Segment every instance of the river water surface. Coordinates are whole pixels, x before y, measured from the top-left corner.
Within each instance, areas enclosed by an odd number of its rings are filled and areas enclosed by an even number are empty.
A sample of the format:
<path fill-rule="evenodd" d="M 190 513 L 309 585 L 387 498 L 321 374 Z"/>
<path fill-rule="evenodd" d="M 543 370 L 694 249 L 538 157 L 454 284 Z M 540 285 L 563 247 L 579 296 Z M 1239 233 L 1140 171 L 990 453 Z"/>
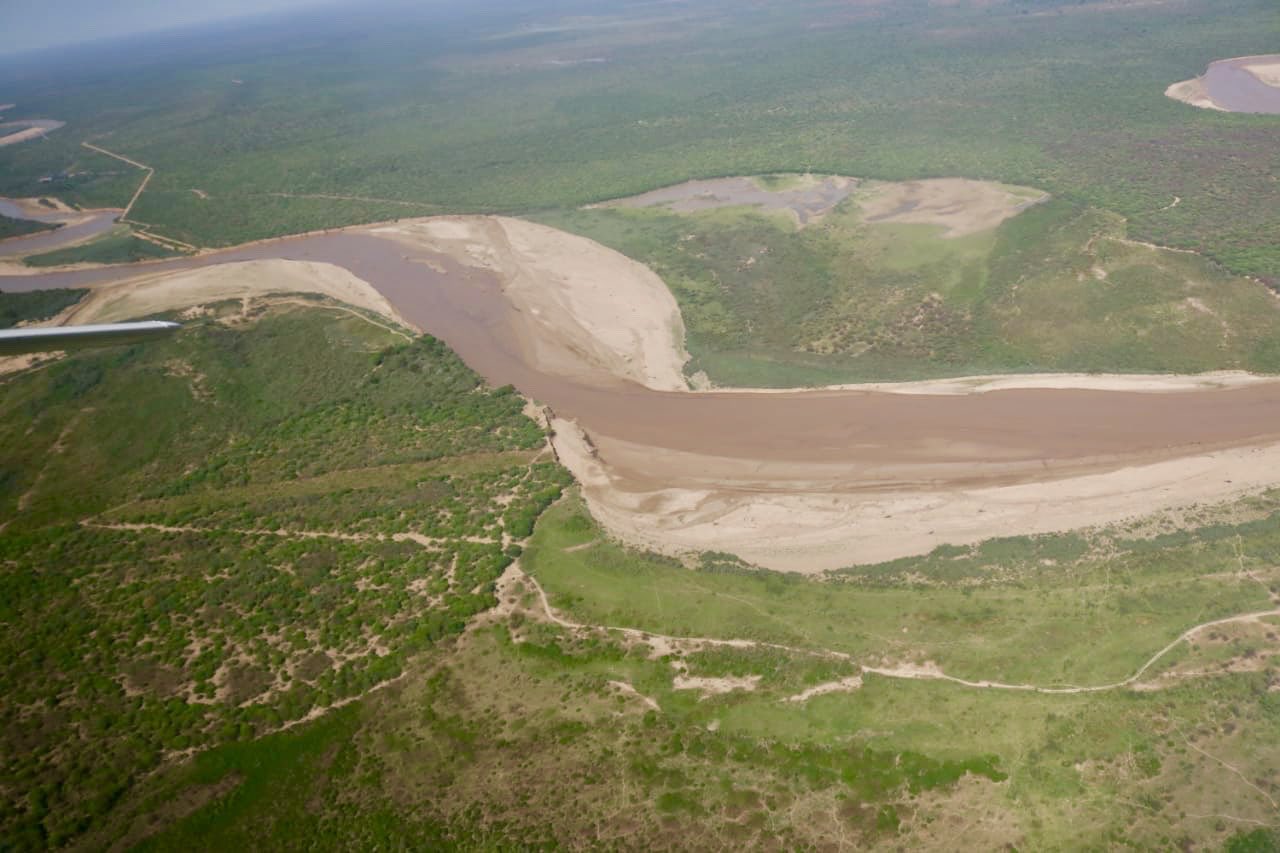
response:
<path fill-rule="evenodd" d="M 0 291 L 91 286 L 148 272 L 188 269 L 236 261 L 276 258 L 331 263 L 346 269 L 381 292 L 406 319 L 447 343 L 469 366 L 494 385 L 509 385 L 598 434 L 651 447 L 746 460 L 838 464 L 852 482 L 879 483 L 890 469 L 911 468 L 916 485 L 955 486 L 1045 479 L 1049 469 L 1059 476 L 1280 440 L 1280 381 L 1222 390 L 1152 394 L 1089 390 L 1006 390 L 966 396 L 903 395 L 860 390 L 705 394 L 655 391 L 602 374 L 571 380 L 532 367 L 522 332 L 524 320 L 503 296 L 500 281 L 490 273 L 461 267 L 456 261 L 358 230 L 271 241 L 199 257 L 112 269 L 73 270 L 34 276 L 0 276 Z M 903 487 L 900 473 L 892 486 Z"/>
<path fill-rule="evenodd" d="M 1238 58 L 1218 61 L 1211 64 L 1201 79 L 1206 93 L 1215 104 L 1225 110 L 1233 112 L 1268 114 L 1280 114 L 1280 88 L 1266 84 L 1243 67 L 1252 64 L 1280 64 L 1280 54 L 1270 56 Z"/>

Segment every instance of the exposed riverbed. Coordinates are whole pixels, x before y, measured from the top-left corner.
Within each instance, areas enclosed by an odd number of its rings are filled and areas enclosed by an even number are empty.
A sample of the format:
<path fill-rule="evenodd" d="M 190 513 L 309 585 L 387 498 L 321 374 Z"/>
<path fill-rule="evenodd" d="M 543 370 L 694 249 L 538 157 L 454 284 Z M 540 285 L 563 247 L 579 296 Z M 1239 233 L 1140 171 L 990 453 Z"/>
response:
<path fill-rule="evenodd" d="M 122 211 L 116 209 L 103 209 L 88 211 L 78 211 L 44 208 L 37 203 L 28 201 L 21 205 L 9 199 L 0 199 L 0 214 L 9 218 L 30 220 L 53 224 L 58 223 L 62 226 L 53 231 L 46 231 L 0 241 L 0 258 L 12 258 L 43 253 L 89 240 L 111 229 Z"/>
<path fill-rule="evenodd" d="M 1145 393 L 1077 388 L 1018 388 L 967 395 L 900 394 L 862 389 L 703 393 L 655 390 L 623 377 L 585 355 L 576 365 L 545 355 L 555 324 L 510 298 L 517 278 L 537 274 L 511 247 L 516 230 L 497 228 L 485 246 L 474 242 L 455 252 L 441 252 L 371 227 L 274 241 L 202 256 L 117 269 L 89 269 L 0 278 L 0 291 L 93 286 L 125 278 L 246 260 L 287 259 L 334 264 L 373 286 L 408 321 L 443 340 L 492 385 L 510 384 L 584 430 L 596 447 L 585 451 L 575 472 L 594 483 L 595 508 L 625 535 L 629 517 L 639 540 L 644 529 L 656 534 L 653 543 L 734 550 L 766 565 L 809 571 L 926 549 L 939 541 L 1023 532 L 982 525 L 982 512 L 1008 520 L 1001 495 L 1033 510 L 1053 495 L 1036 484 L 1110 477 L 1103 486 L 1076 487 L 1067 501 L 1104 493 L 1104 517 L 1046 507 L 1043 515 L 1070 526 L 1156 509 L 1165 503 L 1227 496 L 1234 490 L 1280 480 L 1279 458 L 1253 455 L 1244 472 L 1166 468 L 1156 481 L 1140 481 L 1140 496 L 1124 500 L 1136 469 L 1205 459 L 1208 452 L 1247 452 L 1280 444 L 1280 382 L 1266 381 L 1225 389 Z M 932 529 L 913 531 L 909 520 L 884 528 L 880 539 L 851 548 L 832 548 L 832 542 L 857 539 L 861 516 L 912 515 L 912 504 Z M 713 541 L 718 518 L 732 541 Z M 1179 479 L 1200 484 L 1193 494 L 1178 491 Z M 752 532 L 777 539 L 773 544 L 752 541 Z M 806 530 L 824 534 L 805 546 Z M 590 329 L 590 318 L 564 318 Z"/>

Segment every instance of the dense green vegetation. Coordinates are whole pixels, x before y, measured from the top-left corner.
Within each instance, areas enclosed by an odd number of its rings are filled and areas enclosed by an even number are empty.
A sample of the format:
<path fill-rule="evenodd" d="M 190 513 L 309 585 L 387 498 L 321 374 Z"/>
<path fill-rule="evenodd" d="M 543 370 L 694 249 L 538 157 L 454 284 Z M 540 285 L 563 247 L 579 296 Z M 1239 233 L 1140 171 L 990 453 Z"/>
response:
<path fill-rule="evenodd" d="M 122 837 L 161 850 L 208 846 L 641 847 L 747 847 L 769 843 L 800 849 L 840 837 L 850 846 L 916 849 L 964 844 L 975 848 L 1186 847 L 1266 850 L 1267 832 L 1238 832 L 1241 821 L 1268 821 L 1280 782 L 1274 732 L 1280 720 L 1275 663 L 1241 671 L 1225 664 L 1276 655 L 1280 619 L 1207 631 L 1160 661 L 1147 677 L 1159 689 L 1059 695 L 993 690 L 864 674 L 859 686 L 795 701 L 800 691 L 856 675 L 859 667 L 928 660 L 970 677 L 1090 681 L 1114 677 L 1108 655 L 1131 645 L 1133 665 L 1191 624 L 1237 608 L 1265 608 L 1280 589 L 1274 556 L 1280 523 L 1280 497 L 1271 495 L 1192 518 L 1193 531 L 1169 535 L 1160 519 L 1093 534 L 996 541 L 847 573 L 828 583 L 754 571 L 723 555 L 707 555 L 696 569 L 607 542 L 573 497 L 544 512 L 522 560 L 562 614 L 587 624 L 633 625 L 683 636 L 768 639 L 785 647 L 662 644 L 604 629 L 577 630 L 545 621 L 536 589 L 519 580 L 503 592 L 510 614 L 485 616 L 460 642 L 436 645 L 410 664 L 411 676 L 298 730 L 218 746 L 137 786 L 89 841 L 103 844 Z M 679 672 L 697 679 L 754 679 L 754 685 L 716 692 L 676 683 Z M 1171 590 L 1216 608 L 1166 616 Z M 857 653 L 853 661 L 827 655 L 841 647 Z"/>
<path fill-rule="evenodd" d="M 53 230 L 60 226 L 55 224 L 25 219 L 17 219 L 0 215 L 0 240 Z"/>
<path fill-rule="evenodd" d="M 1250 831 L 1241 831 L 1231 838 L 1226 846 L 1227 853 L 1274 853 L 1280 849 L 1280 833 L 1261 828 Z"/>
<path fill-rule="evenodd" d="M 618 1 L 607 4 L 517 2 L 495 14 L 397 6 L 384 13 L 282 24 L 282 38 L 264 38 L 260 29 L 166 39 L 161 47 L 100 48 L 63 67 L 10 63 L 5 89 L 23 108 L 72 122 L 46 143 L 0 151 L 0 195 L 31 195 L 42 176 L 72 174 L 55 191 L 82 204 L 124 203 L 137 185 L 137 171 L 78 146 L 87 137 L 156 168 L 156 176 L 131 215 L 179 239 L 212 246 L 348 222 L 443 211 L 525 212 L 618 197 L 694 177 L 807 170 L 889 179 L 958 175 L 1040 187 L 1072 203 L 1116 212 L 1129 220 L 1131 236 L 1204 252 L 1239 273 L 1280 278 L 1280 249 L 1270 236 L 1280 228 L 1274 117 L 1224 114 L 1195 109 L 1162 96 L 1167 85 L 1200 73 L 1211 59 L 1274 51 L 1275 9 L 1270 0 L 1201 0 L 1176 6 L 1054 0 L 941 4 L 789 2 L 752 4 L 714 0 L 678 6 Z"/>
<path fill-rule="evenodd" d="M 1280 353 L 1274 334 L 1280 311 L 1274 298 L 1253 281 L 1231 276 L 1199 256 L 1127 242 L 1125 224 L 1115 215 L 1057 200 L 1033 206 L 993 230 L 948 239 L 940 225 L 864 222 L 855 195 L 820 222 L 798 231 L 785 217 L 736 208 L 681 215 L 664 209 L 597 208 L 539 215 L 542 222 L 593 238 L 651 266 L 676 294 L 686 326 L 691 372 L 705 371 L 714 383 L 745 386 L 814 384 L 1009 371 L 1195 372 L 1222 369 L 1280 372 Z"/>
<path fill-rule="evenodd" d="M 135 236 L 128 227 L 117 227 L 104 235 L 84 243 L 25 257 L 22 261 L 29 266 L 44 267 L 81 263 L 116 264 L 171 257 L 179 254 L 155 243 Z"/>
<path fill-rule="evenodd" d="M 26 321 L 37 321 L 52 317 L 68 307 L 75 304 L 85 295 L 86 291 L 70 289 L 54 289 L 49 290 L 14 293 L 6 293 L 0 290 L 0 328 L 10 328 Z"/>
<path fill-rule="evenodd" d="M 512 560 L 508 531 L 523 531 L 567 481 L 563 469 L 538 459 L 543 433 L 521 413 L 522 400 L 507 389 L 490 391 L 440 343 L 427 337 L 406 344 L 385 329 L 345 313 L 295 307 L 270 311 L 250 327 L 229 328 L 213 317 L 189 324 L 173 341 L 81 354 L 0 384 L 0 526 L 0 624 L 3 774 L 12 786 L 0 813 L 0 832 L 20 848 L 65 844 L 99 825 L 139 779 L 188 750 L 251 739 L 397 678 L 412 655 L 461 630 L 469 617 L 493 605 L 492 582 Z"/>

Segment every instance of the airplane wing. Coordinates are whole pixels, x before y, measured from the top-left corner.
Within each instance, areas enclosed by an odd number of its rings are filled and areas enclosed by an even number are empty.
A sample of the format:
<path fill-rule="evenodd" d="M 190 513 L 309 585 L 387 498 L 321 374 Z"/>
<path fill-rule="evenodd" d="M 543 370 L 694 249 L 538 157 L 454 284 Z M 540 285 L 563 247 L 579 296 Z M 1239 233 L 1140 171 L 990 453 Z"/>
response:
<path fill-rule="evenodd" d="M 12 329 L 0 330 L 0 356 L 5 356 L 41 352 L 56 351 L 141 342 L 168 336 L 181 327 L 178 323 L 163 321 L 143 321 L 122 323 Z"/>

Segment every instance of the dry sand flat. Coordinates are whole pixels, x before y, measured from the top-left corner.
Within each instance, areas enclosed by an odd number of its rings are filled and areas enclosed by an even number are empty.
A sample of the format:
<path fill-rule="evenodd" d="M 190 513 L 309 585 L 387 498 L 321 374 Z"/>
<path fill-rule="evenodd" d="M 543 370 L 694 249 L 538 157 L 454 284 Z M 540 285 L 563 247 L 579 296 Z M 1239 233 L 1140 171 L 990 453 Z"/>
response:
<path fill-rule="evenodd" d="M 947 237 L 958 237 L 992 228 L 1029 206 L 1047 198 L 1047 194 L 1029 188 L 1004 186 L 989 182 L 955 178 L 934 179 L 906 182 L 864 182 L 848 176 L 777 175 L 772 189 L 765 178 L 739 177 L 692 181 L 588 207 L 665 207 L 675 212 L 689 213 L 735 206 L 790 213 L 800 228 L 821 218 L 853 194 L 867 221 L 944 225 Z"/>
<path fill-rule="evenodd" d="M 865 186 L 856 197 L 865 221 L 939 225 L 947 229 L 943 237 L 954 238 L 991 229 L 1025 209 L 1048 198 L 1048 194 L 1028 188 L 1003 186 L 989 182 L 955 178 L 944 178 L 896 183 L 873 182 Z"/>
<path fill-rule="evenodd" d="M 1214 103 L 1205 90 L 1202 80 L 1198 77 L 1170 85 L 1165 92 L 1165 96 L 1199 108 L 1225 111 L 1225 109 Z"/>
<path fill-rule="evenodd" d="M 973 544 L 992 537 L 1049 533 L 1113 523 L 1195 503 L 1225 501 L 1273 486 L 1280 477 L 1280 446 L 1223 450 L 1184 458 L 1129 466 L 1117 460 L 1081 464 L 1080 469 L 1098 468 L 1100 472 L 1065 476 L 1074 466 L 1058 467 L 1028 480 L 1012 464 L 1002 468 L 1013 483 L 1001 484 L 999 462 L 975 462 L 968 467 L 974 485 L 966 486 L 963 465 L 944 473 L 937 465 L 762 464 L 634 446 L 596 436 L 593 443 L 572 423 L 557 421 L 555 443 L 562 462 L 577 474 L 593 515 L 623 540 L 666 553 L 727 551 L 770 569 L 809 573 L 924 554 L 943 544 Z"/>
<path fill-rule="evenodd" d="M 1273 87 L 1280 88 L 1280 57 L 1268 57 L 1256 62 L 1246 62 L 1242 67 L 1262 82 Z"/>
<path fill-rule="evenodd" d="M 749 207 L 768 212 L 785 212 L 791 216 L 798 227 L 803 227 L 827 214 L 852 193 L 858 185 L 857 179 L 833 175 L 818 176 L 806 174 L 775 176 L 776 186 L 770 189 L 764 178 L 734 177 L 692 181 L 588 207 L 665 207 L 676 212 L 686 213 L 731 207 Z"/>
<path fill-rule="evenodd" d="M 677 303 L 663 282 L 646 267 L 592 241 L 529 222 L 501 217 L 445 217 L 374 229 L 373 233 L 390 236 L 414 247 L 440 253 L 498 275 L 504 297 L 522 315 L 521 336 L 528 360 L 543 372 L 586 381 L 603 374 L 628 380 L 653 390 L 685 390 L 683 366 L 689 357 L 683 348 L 684 328 Z"/>
<path fill-rule="evenodd" d="M 282 260 L 262 260 L 227 264 L 174 273 L 145 276 L 93 289 L 90 295 L 59 320 L 62 324 L 116 322 L 214 302 L 284 293 L 306 293 L 324 296 L 373 312 L 403 326 L 412 327 L 377 291 L 342 268 L 328 264 Z"/>
<path fill-rule="evenodd" d="M 0 147 L 16 144 L 44 136 L 49 132 L 65 126 L 64 122 L 54 120 L 36 119 L 0 123 Z"/>
<path fill-rule="evenodd" d="M 1077 373 L 1033 374 L 997 374 L 914 381 L 865 383 L 826 386 L 814 390 L 829 391 L 872 391 L 885 394 L 947 396 L 991 393 L 997 391 L 1042 389 L 1114 391 L 1132 393 L 1168 393 L 1222 389 L 1275 382 L 1275 378 L 1239 371 L 1218 371 L 1189 375 L 1151 374 L 1091 374 Z M 749 389 L 756 394 L 795 393 L 794 389 Z M 706 393 L 735 393 L 744 389 L 712 388 Z"/>

